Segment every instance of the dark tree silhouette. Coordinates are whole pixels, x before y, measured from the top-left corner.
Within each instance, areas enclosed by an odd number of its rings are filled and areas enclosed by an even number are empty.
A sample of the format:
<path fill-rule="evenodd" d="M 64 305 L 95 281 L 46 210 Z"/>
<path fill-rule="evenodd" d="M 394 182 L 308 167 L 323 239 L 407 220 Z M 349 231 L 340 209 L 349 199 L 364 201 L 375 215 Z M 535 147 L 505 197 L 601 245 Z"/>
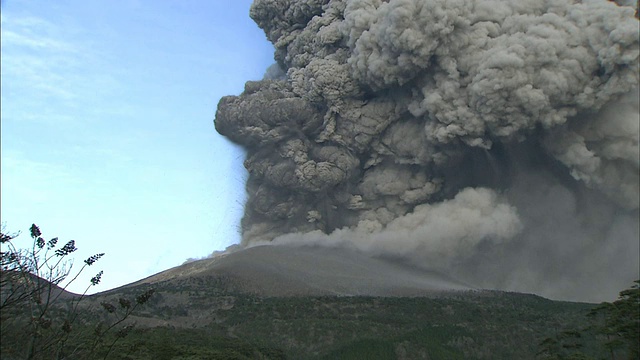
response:
<path fill-rule="evenodd" d="M 120 298 L 120 305 L 124 312 L 116 314 L 115 319 L 106 325 L 103 321 L 79 320 L 82 310 L 79 305 L 91 287 L 99 284 L 104 271 L 99 271 L 91 280 L 82 294 L 74 294 L 67 291 L 68 287 L 77 280 L 81 273 L 101 259 L 105 253 L 95 254 L 84 260 L 80 268 L 74 268 L 72 254 L 77 250 L 75 240 L 70 240 L 60 247 L 58 237 L 45 240 L 39 227 L 33 224 L 29 230 L 32 241 L 31 247 L 26 249 L 15 247 L 14 240 L 20 233 L 8 233 L 3 225 L 0 237 L 0 335 L 2 339 L 1 347 L 3 358 L 40 359 L 88 358 L 99 352 L 106 358 L 116 342 L 127 334 L 134 325 L 124 322 L 139 305 L 146 303 L 154 292 L 150 289 L 137 297 L 134 305 L 125 298 Z M 92 339 L 86 337 L 86 328 L 94 327 Z"/>

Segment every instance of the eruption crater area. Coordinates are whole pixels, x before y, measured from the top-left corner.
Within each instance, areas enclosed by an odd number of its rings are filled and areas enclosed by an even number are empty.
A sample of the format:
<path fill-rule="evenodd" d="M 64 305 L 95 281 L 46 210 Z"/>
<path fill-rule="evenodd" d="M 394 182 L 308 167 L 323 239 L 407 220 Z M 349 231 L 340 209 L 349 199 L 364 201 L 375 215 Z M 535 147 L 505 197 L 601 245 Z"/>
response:
<path fill-rule="evenodd" d="M 604 301 L 638 277 L 640 178 L 638 80 L 640 46 L 636 8 L 603 0 L 297 0 L 255 0 L 249 13 L 275 47 L 275 62 L 262 81 L 249 81 L 241 95 L 221 98 L 214 121 L 218 132 L 246 149 L 247 188 L 248 198 L 242 223 L 242 247 L 265 245 L 309 246 L 356 251 L 372 257 L 389 258 L 443 274 L 476 287 L 536 293 L 559 300 Z"/>

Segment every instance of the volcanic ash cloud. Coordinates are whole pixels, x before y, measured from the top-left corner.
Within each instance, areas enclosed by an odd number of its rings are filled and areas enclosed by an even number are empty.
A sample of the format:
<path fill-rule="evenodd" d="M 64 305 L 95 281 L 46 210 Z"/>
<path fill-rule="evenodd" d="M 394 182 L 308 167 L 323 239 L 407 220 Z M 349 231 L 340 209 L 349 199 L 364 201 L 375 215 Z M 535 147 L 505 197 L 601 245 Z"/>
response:
<path fill-rule="evenodd" d="M 447 273 L 478 286 L 534 292 L 557 298 L 599 301 L 611 296 L 638 276 L 639 147 L 638 78 L 639 37 L 635 8 L 602 0 L 484 0 L 255 0 L 250 14 L 274 45 L 276 65 L 270 68 L 263 81 L 247 82 L 243 94 L 221 98 L 214 123 L 218 132 L 247 149 L 248 199 L 242 224 L 244 246 L 265 242 L 355 248 L 373 255 L 397 258 Z"/>

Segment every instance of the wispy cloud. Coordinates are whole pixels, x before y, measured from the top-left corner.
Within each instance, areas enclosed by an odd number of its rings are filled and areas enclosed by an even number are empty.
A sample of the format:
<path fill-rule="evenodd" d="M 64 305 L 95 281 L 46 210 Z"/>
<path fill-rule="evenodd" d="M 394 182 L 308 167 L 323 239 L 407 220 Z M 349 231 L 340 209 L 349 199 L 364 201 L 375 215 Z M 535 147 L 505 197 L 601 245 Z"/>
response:
<path fill-rule="evenodd" d="M 33 17 L 15 18 L 10 20 L 2 17 L 2 36 L 3 46 L 17 46 L 43 50 L 63 52 L 75 52 L 77 49 L 72 45 L 53 38 L 52 35 L 56 30 L 56 26 L 44 20 Z"/>
<path fill-rule="evenodd" d="M 53 64 L 51 59 L 47 59 L 27 54 L 19 54 L 3 51 L 2 73 L 7 77 L 3 81 L 3 88 L 8 88 L 15 92 L 23 93 L 27 91 L 31 94 L 38 94 L 38 97 L 54 97 L 59 100 L 71 100 L 76 97 L 73 90 L 68 77 Z M 21 97 L 22 100 L 28 101 L 28 98 Z"/>
<path fill-rule="evenodd" d="M 3 111 L 3 117 L 20 112 L 21 116 L 20 121 L 31 119 L 47 120 L 48 116 L 43 118 L 42 114 L 53 108 L 57 115 L 64 116 L 72 112 L 70 109 L 76 108 L 96 93 L 97 89 L 104 91 L 117 86 L 117 82 L 101 69 L 105 68 L 90 41 L 83 34 L 87 32 L 70 23 L 58 24 L 30 15 L 2 14 L 1 22 L 2 80 L 2 102 L 7 111 Z"/>

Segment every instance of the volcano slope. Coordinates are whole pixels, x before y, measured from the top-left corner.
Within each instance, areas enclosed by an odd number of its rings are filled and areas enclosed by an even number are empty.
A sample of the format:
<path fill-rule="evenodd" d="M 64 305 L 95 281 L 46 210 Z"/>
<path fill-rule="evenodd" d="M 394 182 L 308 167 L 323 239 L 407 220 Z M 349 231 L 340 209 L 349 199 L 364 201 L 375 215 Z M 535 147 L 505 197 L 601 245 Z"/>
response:
<path fill-rule="evenodd" d="M 163 272 L 141 281 L 141 283 L 165 281 L 178 282 L 190 277 L 204 278 L 209 277 L 230 278 L 236 291 L 265 296 L 324 296 L 328 295 L 349 296 L 417 296 L 431 295 L 450 290 L 471 290 L 469 286 L 455 281 L 441 274 L 414 267 L 401 262 L 371 257 L 355 251 L 318 247 L 280 246 L 262 245 L 244 249 L 215 258 L 196 261 Z"/>
<path fill-rule="evenodd" d="M 130 298 L 151 288 L 157 290 L 147 305 L 130 318 L 137 328 L 115 345 L 114 358 L 143 359 L 171 358 L 260 359 L 535 359 L 545 339 L 561 338 L 556 346 L 562 350 L 565 342 L 580 345 L 587 354 L 600 355 L 594 335 L 588 332 L 576 339 L 563 337 L 566 330 L 587 328 L 588 323 L 586 315 L 594 304 L 552 301 L 533 295 L 473 289 L 445 276 L 384 259 L 371 258 L 356 252 L 316 247 L 257 246 L 213 258 L 191 262 L 120 288 L 91 296 L 84 304 L 89 308 L 99 308 L 99 303 L 118 304 L 119 297 Z"/>

